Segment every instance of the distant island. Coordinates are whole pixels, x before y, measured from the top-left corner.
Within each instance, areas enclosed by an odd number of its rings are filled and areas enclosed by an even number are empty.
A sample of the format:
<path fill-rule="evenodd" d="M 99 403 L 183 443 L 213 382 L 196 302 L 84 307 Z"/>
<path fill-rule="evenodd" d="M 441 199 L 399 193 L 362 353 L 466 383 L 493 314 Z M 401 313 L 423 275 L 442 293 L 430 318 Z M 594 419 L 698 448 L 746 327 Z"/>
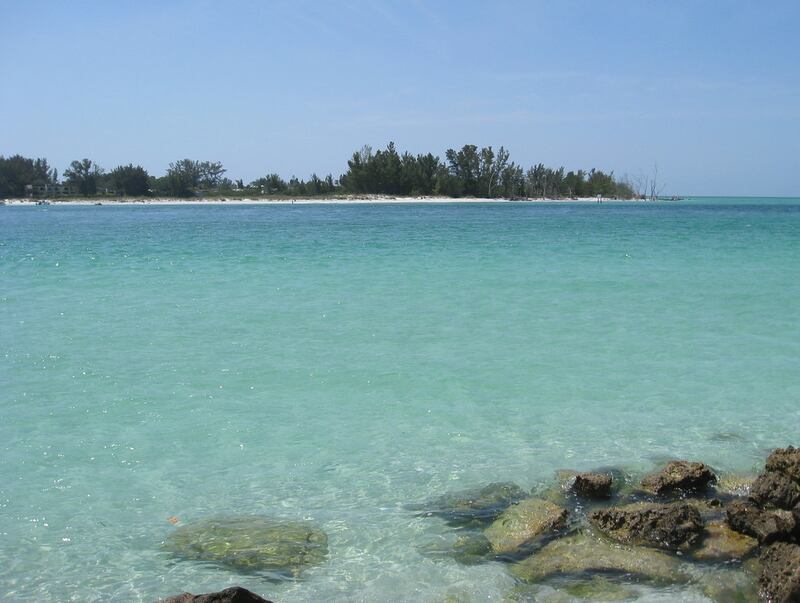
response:
<path fill-rule="evenodd" d="M 347 171 L 339 177 L 311 175 L 306 181 L 293 176 L 287 181 L 274 172 L 248 183 L 224 176 L 227 171 L 220 162 L 183 159 L 170 163 L 166 173 L 160 176 L 152 176 L 141 165 L 121 165 L 108 171 L 90 159 L 74 160 L 61 175 L 43 158 L 32 159 L 17 155 L 0 158 L 0 199 L 14 199 L 169 198 L 181 199 L 320 198 L 348 195 L 386 195 L 396 197 L 421 197 L 527 199 L 565 199 L 597 197 L 623 199 L 658 198 L 656 172 L 651 176 L 631 180 L 595 169 L 568 171 L 563 167 L 553 169 L 540 163 L 526 169 L 511 160 L 509 153 L 503 146 L 495 152 L 491 146 L 482 148 L 468 144 L 458 150 L 448 149 L 443 159 L 431 153 L 414 155 L 408 152 L 399 153 L 391 141 L 385 149 L 375 151 L 369 146 L 364 146 L 347 161 Z"/>

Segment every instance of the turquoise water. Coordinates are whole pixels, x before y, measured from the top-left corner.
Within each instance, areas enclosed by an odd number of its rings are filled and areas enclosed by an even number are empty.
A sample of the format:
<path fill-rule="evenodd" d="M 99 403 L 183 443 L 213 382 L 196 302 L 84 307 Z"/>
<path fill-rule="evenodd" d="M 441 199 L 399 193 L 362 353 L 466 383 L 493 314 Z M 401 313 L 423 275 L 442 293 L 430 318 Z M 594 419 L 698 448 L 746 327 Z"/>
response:
<path fill-rule="evenodd" d="M 554 469 L 615 465 L 642 472 L 671 456 L 704 460 L 720 471 L 753 471 L 772 447 L 800 442 L 800 200 L 717 199 L 657 204 L 484 204 L 340 206 L 1 207 L 0 215 L 0 601 L 146 601 L 185 590 L 202 593 L 238 583 L 281 601 L 380 601 L 501 600 L 515 585 L 502 563 L 466 567 L 425 553 L 426 545 L 447 531 L 439 519 L 415 517 L 406 506 L 446 492 L 506 479 L 530 489 L 550 482 Z M 267 583 L 253 575 L 172 559 L 160 549 L 174 515 L 185 522 L 220 512 L 313 520 L 329 533 L 330 558 L 295 582 Z M 641 589 L 642 600 L 672 600 L 676 593 Z M 691 588 L 681 598 L 704 600 Z"/>

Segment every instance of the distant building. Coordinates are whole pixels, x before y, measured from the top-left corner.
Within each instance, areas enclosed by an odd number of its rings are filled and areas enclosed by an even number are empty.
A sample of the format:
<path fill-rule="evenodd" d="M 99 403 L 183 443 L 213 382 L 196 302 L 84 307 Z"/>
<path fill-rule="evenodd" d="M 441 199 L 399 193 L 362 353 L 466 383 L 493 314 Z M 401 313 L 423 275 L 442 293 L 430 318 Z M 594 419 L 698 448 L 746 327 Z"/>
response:
<path fill-rule="evenodd" d="M 57 184 L 49 183 L 47 184 L 30 184 L 25 186 L 26 196 L 29 198 L 55 197 L 64 196 L 74 196 L 80 194 L 77 187 L 68 183 Z"/>

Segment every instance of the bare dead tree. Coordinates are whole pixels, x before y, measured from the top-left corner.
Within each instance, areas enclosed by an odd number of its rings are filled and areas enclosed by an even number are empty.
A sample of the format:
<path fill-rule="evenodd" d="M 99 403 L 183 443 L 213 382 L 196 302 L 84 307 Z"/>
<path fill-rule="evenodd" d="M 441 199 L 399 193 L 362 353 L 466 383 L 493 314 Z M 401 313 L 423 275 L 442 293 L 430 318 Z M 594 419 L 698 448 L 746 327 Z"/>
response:
<path fill-rule="evenodd" d="M 651 174 L 645 174 L 640 172 L 637 176 L 633 177 L 630 182 L 638 198 L 645 200 L 657 200 L 663 191 L 664 186 L 658 182 L 659 175 L 657 163 L 654 164 Z"/>
<path fill-rule="evenodd" d="M 656 162 L 654 165 L 651 179 L 650 180 L 650 187 L 649 191 L 650 195 L 650 200 L 654 201 L 659 199 L 664 188 L 663 184 L 659 186 L 658 179 L 658 167 Z"/>
<path fill-rule="evenodd" d="M 648 176 L 641 172 L 632 178 L 632 182 L 636 195 L 638 199 L 646 199 L 649 189 L 650 184 Z"/>

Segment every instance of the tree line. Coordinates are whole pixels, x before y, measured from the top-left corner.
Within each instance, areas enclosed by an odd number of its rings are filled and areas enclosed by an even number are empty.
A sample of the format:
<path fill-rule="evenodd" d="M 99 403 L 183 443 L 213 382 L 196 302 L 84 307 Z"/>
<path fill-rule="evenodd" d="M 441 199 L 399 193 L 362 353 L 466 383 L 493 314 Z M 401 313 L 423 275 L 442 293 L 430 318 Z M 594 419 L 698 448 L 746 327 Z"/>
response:
<path fill-rule="evenodd" d="M 73 160 L 60 177 L 44 158 L 33 159 L 20 156 L 0 157 L 0 198 L 67 195 L 97 196 L 172 197 L 184 198 L 211 195 L 285 196 L 290 197 L 347 194 L 380 194 L 384 195 L 507 198 L 540 198 L 603 197 L 632 198 L 644 196 L 629 180 L 615 178 L 614 173 L 595 169 L 568 171 L 563 167 L 555 169 L 540 163 L 526 169 L 511 160 L 509 152 L 502 146 L 496 152 L 491 146 L 481 148 L 468 144 L 459 149 L 447 149 L 443 159 L 431 153 L 413 155 L 408 152 L 399 153 L 391 141 L 386 148 L 375 151 L 369 146 L 364 146 L 347 161 L 347 171 L 337 178 L 313 174 L 306 180 L 292 176 L 288 181 L 273 172 L 246 184 L 240 179 L 235 181 L 225 176 L 227 171 L 220 162 L 183 159 L 170 163 L 166 173 L 156 178 L 139 165 L 121 165 L 107 171 L 90 159 Z"/>

